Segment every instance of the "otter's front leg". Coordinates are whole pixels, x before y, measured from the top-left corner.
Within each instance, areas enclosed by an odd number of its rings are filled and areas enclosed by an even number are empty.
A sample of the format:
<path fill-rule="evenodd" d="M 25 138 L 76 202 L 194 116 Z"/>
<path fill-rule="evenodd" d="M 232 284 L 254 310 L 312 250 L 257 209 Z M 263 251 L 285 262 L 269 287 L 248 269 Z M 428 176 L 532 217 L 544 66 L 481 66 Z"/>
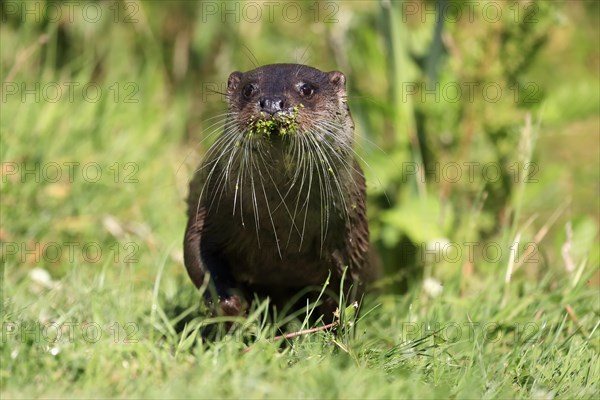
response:
<path fill-rule="evenodd" d="M 243 302 L 239 296 L 235 294 L 236 284 L 235 280 L 231 277 L 229 266 L 226 260 L 216 251 L 210 248 L 210 246 L 200 243 L 200 256 L 201 260 L 210 274 L 211 282 L 209 289 L 205 293 L 205 297 L 209 304 L 218 304 L 219 314 L 229 316 L 237 316 L 242 314 L 245 310 Z"/>
<path fill-rule="evenodd" d="M 206 214 L 205 209 L 201 206 L 196 214 L 190 217 L 187 224 L 184 241 L 184 262 L 189 276 L 198 289 L 203 285 L 205 276 L 208 273 L 212 281 L 208 289 L 205 293 L 205 298 L 208 304 L 214 304 L 215 300 L 219 304 L 220 314 L 230 316 L 235 316 L 240 315 L 243 311 L 243 303 L 238 295 L 234 294 L 233 291 L 235 284 L 229 273 L 229 268 L 224 259 L 204 241 L 202 241 Z"/>

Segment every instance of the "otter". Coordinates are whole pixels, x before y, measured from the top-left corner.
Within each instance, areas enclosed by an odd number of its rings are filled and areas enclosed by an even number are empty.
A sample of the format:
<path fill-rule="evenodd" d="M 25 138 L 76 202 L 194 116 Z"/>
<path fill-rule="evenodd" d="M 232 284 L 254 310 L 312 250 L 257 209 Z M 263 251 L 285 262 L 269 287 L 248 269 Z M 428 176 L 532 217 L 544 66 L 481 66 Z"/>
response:
<path fill-rule="evenodd" d="M 306 300 L 314 300 L 325 283 L 330 280 L 317 312 L 326 320 L 332 320 L 342 289 L 346 302 L 358 299 L 378 274 L 369 261 L 369 231 L 366 217 L 365 178 L 354 153 L 354 125 L 347 102 L 345 74 L 337 71 L 325 72 L 309 66 L 294 64 L 270 64 L 244 73 L 237 71 L 230 74 L 227 85 L 228 110 L 222 121 L 222 134 L 207 151 L 189 186 L 188 219 L 184 241 L 184 262 L 192 282 L 200 288 L 209 276 L 207 299 L 221 315 L 242 315 L 255 296 L 268 297 L 275 306 L 282 307 L 294 299 L 298 304 L 306 306 Z"/>

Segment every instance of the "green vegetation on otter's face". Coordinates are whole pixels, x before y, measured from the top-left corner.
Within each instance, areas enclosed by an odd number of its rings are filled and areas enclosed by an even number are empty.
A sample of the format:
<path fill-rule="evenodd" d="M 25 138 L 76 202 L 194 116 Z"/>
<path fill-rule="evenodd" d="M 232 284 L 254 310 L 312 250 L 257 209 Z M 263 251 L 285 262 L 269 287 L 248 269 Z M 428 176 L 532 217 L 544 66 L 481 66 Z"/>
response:
<path fill-rule="evenodd" d="M 273 134 L 277 134 L 282 137 L 296 132 L 298 128 L 297 117 L 299 108 L 303 108 L 304 104 L 299 104 L 298 106 L 294 106 L 291 110 L 277 113 L 274 117 L 265 118 L 266 114 L 263 112 L 260 113 L 261 118 L 256 119 L 252 116 L 248 128 L 248 137 L 255 135 L 270 137 Z"/>

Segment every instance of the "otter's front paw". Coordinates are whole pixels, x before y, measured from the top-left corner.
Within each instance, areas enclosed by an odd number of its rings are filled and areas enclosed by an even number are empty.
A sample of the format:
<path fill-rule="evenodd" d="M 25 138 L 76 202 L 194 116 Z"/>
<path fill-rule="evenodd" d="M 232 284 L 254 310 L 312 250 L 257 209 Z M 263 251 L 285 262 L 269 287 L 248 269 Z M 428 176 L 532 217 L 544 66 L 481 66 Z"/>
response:
<path fill-rule="evenodd" d="M 219 303 L 221 314 L 227 316 L 239 316 L 244 312 L 244 308 L 241 300 L 238 295 L 234 295 L 221 299 Z"/>

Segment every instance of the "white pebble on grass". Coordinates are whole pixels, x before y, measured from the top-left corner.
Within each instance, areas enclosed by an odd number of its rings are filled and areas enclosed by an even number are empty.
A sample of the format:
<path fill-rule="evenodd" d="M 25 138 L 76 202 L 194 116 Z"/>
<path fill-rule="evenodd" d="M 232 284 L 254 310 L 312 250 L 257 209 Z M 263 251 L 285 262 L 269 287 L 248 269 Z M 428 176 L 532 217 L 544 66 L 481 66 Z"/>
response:
<path fill-rule="evenodd" d="M 439 296 L 443 291 L 443 286 L 440 281 L 434 278 L 429 277 L 424 280 L 423 284 L 423 288 L 425 292 L 429 297 L 434 298 Z"/>

